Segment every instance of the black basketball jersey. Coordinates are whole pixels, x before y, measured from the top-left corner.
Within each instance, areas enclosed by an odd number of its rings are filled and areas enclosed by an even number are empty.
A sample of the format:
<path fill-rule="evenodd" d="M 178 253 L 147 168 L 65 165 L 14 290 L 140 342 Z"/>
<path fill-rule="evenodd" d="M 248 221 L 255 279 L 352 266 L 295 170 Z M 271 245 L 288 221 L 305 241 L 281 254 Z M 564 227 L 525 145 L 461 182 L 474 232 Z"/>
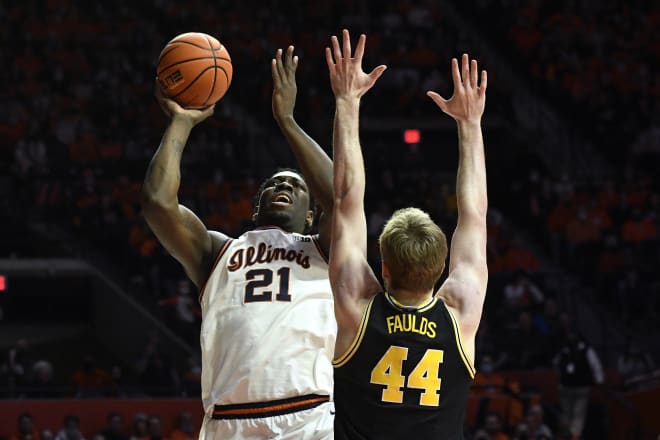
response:
<path fill-rule="evenodd" d="M 462 346 L 457 322 L 441 299 L 434 296 L 426 305 L 415 308 L 403 306 L 386 292 L 375 296 L 365 309 L 358 333 L 346 353 L 335 360 L 335 440 L 367 440 L 429 438 L 441 440 L 462 440 L 465 409 L 470 385 L 475 371 Z"/>

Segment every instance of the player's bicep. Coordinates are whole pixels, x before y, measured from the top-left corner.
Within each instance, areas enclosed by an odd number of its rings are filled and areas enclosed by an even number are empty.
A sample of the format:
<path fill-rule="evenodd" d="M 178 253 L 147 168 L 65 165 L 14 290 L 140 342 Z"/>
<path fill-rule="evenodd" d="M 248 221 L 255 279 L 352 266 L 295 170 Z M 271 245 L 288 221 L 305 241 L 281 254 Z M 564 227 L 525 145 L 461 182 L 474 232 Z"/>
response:
<path fill-rule="evenodd" d="M 447 305 L 457 311 L 460 325 L 462 331 L 465 336 L 470 336 L 476 334 L 481 318 L 485 297 L 487 285 L 487 273 L 470 265 L 463 264 L 459 264 L 449 273 L 448 277 L 439 290 L 438 293 L 445 301 Z"/>
<path fill-rule="evenodd" d="M 144 211 L 146 220 L 159 241 L 174 258 L 181 263 L 190 278 L 198 288 L 204 283 L 207 275 L 205 268 L 213 252 L 213 239 L 202 222 L 192 211 L 182 205 L 178 205 L 178 209 L 163 209 L 156 207 L 145 207 Z"/>
<path fill-rule="evenodd" d="M 463 216 L 459 221 L 452 238 L 451 243 L 449 269 L 450 274 L 458 268 L 467 266 L 471 268 L 477 276 L 479 282 L 485 285 L 487 278 L 487 232 L 485 220 L 475 216 Z"/>

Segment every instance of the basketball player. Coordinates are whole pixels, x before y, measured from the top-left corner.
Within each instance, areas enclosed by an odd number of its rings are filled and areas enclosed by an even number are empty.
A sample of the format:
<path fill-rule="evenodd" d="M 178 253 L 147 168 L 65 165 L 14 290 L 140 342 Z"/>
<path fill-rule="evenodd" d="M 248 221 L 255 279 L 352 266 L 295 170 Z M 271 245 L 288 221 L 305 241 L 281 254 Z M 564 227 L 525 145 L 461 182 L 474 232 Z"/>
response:
<path fill-rule="evenodd" d="M 457 121 L 459 136 L 459 161 L 457 182 L 458 224 L 453 236 L 448 277 L 436 293 L 434 287 L 444 269 L 447 250 L 445 235 L 426 213 L 413 207 L 396 211 L 385 225 L 380 238 L 384 290 L 368 264 L 366 256 L 367 233 L 364 209 L 365 174 L 358 132 L 360 97 L 371 88 L 386 67 L 381 65 L 366 75 L 361 66 L 366 37 L 361 35 L 353 56 L 348 31 L 343 31 L 343 51 L 336 37 L 332 37 L 332 48 L 325 49 L 336 106 L 333 153 L 335 197 L 330 258 L 330 280 L 334 295 L 338 332 L 334 364 L 335 370 L 336 439 L 406 439 L 410 438 L 463 439 L 462 429 L 468 390 L 474 374 L 475 335 L 480 321 L 487 283 L 486 248 L 486 220 L 487 200 L 484 152 L 480 122 L 485 105 L 486 75 L 485 70 L 478 85 L 477 63 L 463 54 L 461 72 L 457 60 L 451 60 L 455 95 L 447 101 L 431 91 L 427 93 L 441 109 Z"/>
<path fill-rule="evenodd" d="M 329 214 L 332 208 L 332 163 L 323 150 L 300 129 L 293 118 L 296 93 L 295 75 L 298 59 L 293 57 L 293 47 L 289 47 L 284 60 L 280 49 L 272 63 L 274 90 L 272 103 L 275 118 L 290 143 L 307 180 L 296 172 L 287 170 L 274 173 L 260 188 L 253 218 L 257 227 L 235 239 L 219 231 L 209 231 L 192 211 L 178 203 L 181 157 L 192 128 L 210 116 L 214 109 L 187 110 L 158 94 L 158 99 L 171 121 L 147 171 L 143 192 L 143 210 L 148 223 L 161 243 L 182 265 L 199 290 L 202 310 L 201 346 L 203 366 L 201 384 L 205 416 L 200 439 L 332 439 L 334 408 L 330 399 L 333 383 L 332 361 L 336 330 L 325 256 L 329 245 L 329 216 L 320 222 L 318 236 L 305 235 L 313 220 L 310 191 L 314 193 L 322 209 Z"/>

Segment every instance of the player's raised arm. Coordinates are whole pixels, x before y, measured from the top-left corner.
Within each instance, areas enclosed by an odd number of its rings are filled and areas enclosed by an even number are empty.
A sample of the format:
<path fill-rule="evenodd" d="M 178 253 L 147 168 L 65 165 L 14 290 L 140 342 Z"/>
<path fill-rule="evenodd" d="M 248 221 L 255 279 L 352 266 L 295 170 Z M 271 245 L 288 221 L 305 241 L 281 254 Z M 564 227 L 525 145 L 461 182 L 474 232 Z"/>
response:
<path fill-rule="evenodd" d="M 182 154 L 192 128 L 213 114 L 213 106 L 200 110 L 190 110 L 184 109 L 172 100 L 165 98 L 156 85 L 156 96 L 165 113 L 170 117 L 170 122 L 163 136 L 159 147 L 149 164 L 142 190 L 142 207 L 146 221 L 158 239 L 171 255 L 181 263 L 187 274 L 197 287 L 201 288 L 206 279 L 213 257 L 214 251 L 227 238 L 219 234 L 212 235 L 197 216 L 189 209 L 178 203 L 178 195 L 181 173 L 180 167 Z"/>
<path fill-rule="evenodd" d="M 282 49 L 278 49 L 271 62 L 273 81 L 272 109 L 274 117 L 277 123 L 292 149 L 300 168 L 311 191 L 324 213 L 319 228 L 319 240 L 324 251 L 328 254 L 330 242 L 330 217 L 332 210 L 333 199 L 332 194 L 332 161 L 323 149 L 297 123 L 294 117 L 294 111 L 297 93 L 296 72 L 298 64 L 298 56 L 294 56 L 294 46 L 289 46 L 283 59 Z"/>
<path fill-rule="evenodd" d="M 381 65 L 368 74 L 363 71 L 361 66 L 366 40 L 365 34 L 360 36 L 353 56 L 348 31 L 344 30 L 342 36 L 343 51 L 336 37 L 331 38 L 332 49 L 326 47 L 326 56 L 332 89 L 336 99 L 336 108 L 333 137 L 333 159 L 334 209 L 329 270 L 331 284 L 335 298 L 335 312 L 339 328 L 336 346 L 336 353 L 342 354 L 350 344 L 357 330 L 361 316 L 364 301 L 381 288 L 368 263 L 366 256 L 367 234 L 364 208 L 365 174 L 358 129 L 360 99 L 375 83 L 386 67 Z"/>
<path fill-rule="evenodd" d="M 486 238 L 487 189 L 484 150 L 481 126 L 481 119 L 485 106 L 487 79 L 485 70 L 479 75 L 476 60 L 470 61 L 467 54 L 463 54 L 460 64 L 457 59 L 453 59 L 451 64 L 454 89 L 454 95 L 448 100 L 433 92 L 426 93 L 444 112 L 456 120 L 458 129 L 459 149 L 459 161 L 456 185 L 458 212 L 458 222 L 451 241 L 449 271 L 448 278 L 440 290 L 440 295 L 444 297 L 448 305 L 458 311 L 460 324 L 464 337 L 473 348 L 473 341 L 480 321 L 486 290 L 488 276 L 486 254 Z"/>

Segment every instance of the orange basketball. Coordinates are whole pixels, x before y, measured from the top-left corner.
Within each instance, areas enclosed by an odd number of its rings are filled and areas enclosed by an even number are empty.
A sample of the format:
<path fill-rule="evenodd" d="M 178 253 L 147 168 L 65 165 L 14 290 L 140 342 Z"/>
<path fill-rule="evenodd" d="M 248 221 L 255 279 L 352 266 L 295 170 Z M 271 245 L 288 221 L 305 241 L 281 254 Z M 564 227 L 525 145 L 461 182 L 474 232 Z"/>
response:
<path fill-rule="evenodd" d="M 191 32 L 179 35 L 170 41 L 161 52 L 157 68 L 157 78 L 164 94 L 186 108 L 203 108 L 214 104 L 224 96 L 228 89 L 232 79 L 233 71 L 230 55 L 225 47 L 214 37 L 204 33 Z"/>

